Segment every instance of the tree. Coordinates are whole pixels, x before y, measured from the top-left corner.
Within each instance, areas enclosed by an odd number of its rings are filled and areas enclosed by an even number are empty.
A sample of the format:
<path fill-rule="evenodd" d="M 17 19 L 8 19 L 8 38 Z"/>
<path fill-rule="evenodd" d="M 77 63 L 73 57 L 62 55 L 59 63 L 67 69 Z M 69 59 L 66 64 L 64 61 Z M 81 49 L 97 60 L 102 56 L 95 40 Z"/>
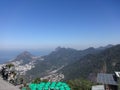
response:
<path fill-rule="evenodd" d="M 10 69 L 12 67 L 14 67 L 14 64 L 7 64 L 6 67 L 8 67 Z"/>
<path fill-rule="evenodd" d="M 41 79 L 39 78 L 35 78 L 32 83 L 36 83 L 37 84 L 41 82 Z"/>
<path fill-rule="evenodd" d="M 91 90 L 91 88 L 93 84 L 93 83 L 87 80 L 83 79 L 76 79 L 74 80 L 70 80 L 67 82 L 70 86 L 72 90 Z"/>

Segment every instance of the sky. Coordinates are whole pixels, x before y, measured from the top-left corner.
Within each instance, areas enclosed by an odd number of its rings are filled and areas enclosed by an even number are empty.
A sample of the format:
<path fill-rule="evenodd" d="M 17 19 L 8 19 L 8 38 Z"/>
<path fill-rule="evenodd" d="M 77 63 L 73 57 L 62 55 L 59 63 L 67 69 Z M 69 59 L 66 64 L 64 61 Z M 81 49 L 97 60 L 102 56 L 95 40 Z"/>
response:
<path fill-rule="evenodd" d="M 93 47 L 97 47 L 102 46 L 109 44 L 120 44 L 120 1 L 118 0 L 0 0 L 0 50 L 15 49 L 49 49 L 59 47 L 57 46 L 68 47 L 77 49 L 81 49 L 93 46 Z"/>

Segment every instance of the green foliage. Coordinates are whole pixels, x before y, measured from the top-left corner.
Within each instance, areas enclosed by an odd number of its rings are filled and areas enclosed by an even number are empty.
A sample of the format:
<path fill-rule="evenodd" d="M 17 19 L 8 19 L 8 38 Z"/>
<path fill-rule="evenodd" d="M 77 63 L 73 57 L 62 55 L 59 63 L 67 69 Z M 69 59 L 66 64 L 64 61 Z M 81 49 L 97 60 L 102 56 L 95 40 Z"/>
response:
<path fill-rule="evenodd" d="M 97 51 L 91 48 L 87 49 L 88 50 L 79 51 L 72 49 L 59 48 L 55 51 L 44 57 L 45 60 L 41 61 L 38 61 L 38 62 L 35 67 L 36 68 L 33 68 L 29 71 L 27 73 L 28 75 L 33 77 L 33 78 L 37 76 L 37 77 L 44 76 L 48 70 L 51 71 L 64 65 L 68 65 L 63 68 L 63 69 L 58 72 L 62 73 L 61 72 L 65 75 L 65 80 L 76 79 L 82 77 L 88 79 L 88 78 L 94 80 L 96 79 L 97 73 L 105 71 L 108 73 L 113 73 L 115 71 L 120 71 L 120 45 L 117 45 L 102 51 Z"/>
<path fill-rule="evenodd" d="M 72 90 L 91 90 L 91 88 L 93 84 L 93 83 L 87 80 L 83 79 L 76 79 L 74 80 L 70 80 L 67 82 L 70 86 Z"/>
<path fill-rule="evenodd" d="M 37 77 L 41 77 L 45 75 L 47 70 L 51 71 L 66 65 L 71 64 L 77 61 L 81 58 L 88 54 L 93 53 L 97 53 L 100 51 L 93 48 L 91 48 L 84 50 L 77 50 L 69 48 L 64 48 L 58 47 L 55 51 L 51 52 L 49 55 L 42 57 L 45 59 L 42 61 L 39 60 L 39 62 L 38 60 L 35 66 L 35 68 L 33 68 L 27 72 L 28 77 L 29 76 L 32 76 L 33 78 Z"/>
<path fill-rule="evenodd" d="M 119 45 L 112 47 L 105 50 L 100 53 L 96 54 L 90 54 L 82 58 L 78 61 L 76 61 L 76 62 L 65 67 L 60 71 L 65 75 L 65 79 L 67 80 L 79 78 L 79 77 L 88 78 L 95 80 L 95 79 L 97 75 L 97 73 L 99 73 L 105 71 L 108 73 L 113 73 L 115 71 L 120 71 L 120 45 Z M 106 61 L 106 65 L 105 63 Z"/>
<path fill-rule="evenodd" d="M 36 83 L 37 84 L 41 82 L 41 79 L 39 78 L 35 78 L 32 83 Z"/>
<path fill-rule="evenodd" d="M 14 67 L 14 64 L 8 64 L 5 66 L 9 68 Z"/>
<path fill-rule="evenodd" d="M 25 82 L 23 87 L 20 88 L 23 90 L 31 90 L 27 84 Z"/>
<path fill-rule="evenodd" d="M 44 82 L 48 82 L 50 80 L 46 79 L 44 79 L 40 81 Z"/>
<path fill-rule="evenodd" d="M 19 83 L 22 84 L 23 84 L 24 80 L 23 78 L 19 78 Z"/>

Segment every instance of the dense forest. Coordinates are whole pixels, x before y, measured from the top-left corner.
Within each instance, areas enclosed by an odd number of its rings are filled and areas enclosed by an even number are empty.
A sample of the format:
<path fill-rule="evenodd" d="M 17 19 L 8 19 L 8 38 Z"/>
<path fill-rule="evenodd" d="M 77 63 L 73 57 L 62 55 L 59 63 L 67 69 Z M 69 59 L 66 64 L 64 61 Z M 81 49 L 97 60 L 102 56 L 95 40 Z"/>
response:
<path fill-rule="evenodd" d="M 95 80 L 97 75 L 97 73 L 103 72 L 110 73 L 114 73 L 114 71 L 120 71 L 120 45 L 115 45 L 117 46 L 114 46 L 103 51 L 97 54 L 89 54 L 79 60 L 72 64 L 68 65 L 61 70 L 61 72 L 63 72 L 65 76 L 65 78 L 66 80 L 79 78 L 81 77 L 91 80 Z"/>

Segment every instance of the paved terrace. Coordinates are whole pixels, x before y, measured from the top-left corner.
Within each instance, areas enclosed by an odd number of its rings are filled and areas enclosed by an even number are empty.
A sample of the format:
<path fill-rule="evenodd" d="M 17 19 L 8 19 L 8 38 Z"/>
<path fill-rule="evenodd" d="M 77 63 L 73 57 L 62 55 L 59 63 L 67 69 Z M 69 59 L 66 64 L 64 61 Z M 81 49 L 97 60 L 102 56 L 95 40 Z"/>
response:
<path fill-rule="evenodd" d="M 0 90 L 21 90 L 19 88 L 5 81 L 0 77 Z"/>

